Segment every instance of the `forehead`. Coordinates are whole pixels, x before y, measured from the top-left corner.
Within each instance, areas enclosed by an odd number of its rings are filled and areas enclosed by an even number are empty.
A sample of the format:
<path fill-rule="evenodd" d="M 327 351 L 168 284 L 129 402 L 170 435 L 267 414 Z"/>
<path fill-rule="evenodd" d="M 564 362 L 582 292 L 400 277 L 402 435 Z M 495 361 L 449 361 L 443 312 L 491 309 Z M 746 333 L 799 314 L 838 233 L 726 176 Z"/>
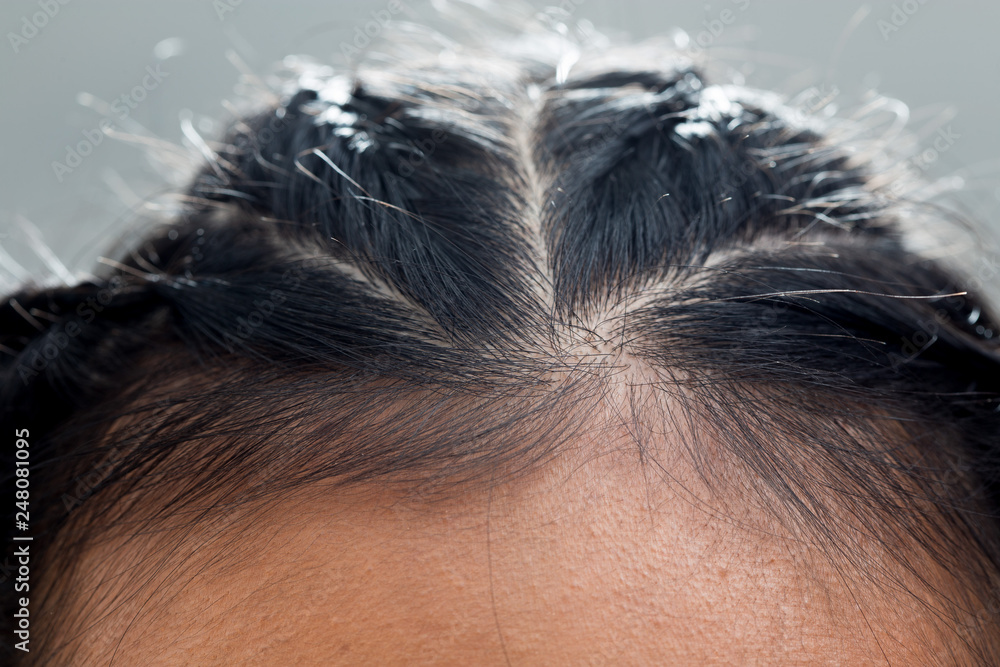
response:
<path fill-rule="evenodd" d="M 197 529 L 169 531 L 142 544 L 104 544 L 86 555 L 79 590 L 91 590 L 96 576 L 105 587 L 136 563 L 154 563 L 130 593 L 125 604 L 103 611 L 95 600 L 79 600 L 98 619 L 79 640 L 94 661 L 106 660 L 112 653 L 168 663 L 178 660 L 248 664 L 318 664 L 334 660 L 346 663 L 553 664 L 722 664 L 795 661 L 876 661 L 888 645 L 894 662 L 916 663 L 923 651 L 933 650 L 932 628 L 913 623 L 920 603 L 870 595 L 855 573 L 840 571 L 814 548 L 776 524 L 736 492 L 740 482 L 707 488 L 674 443 L 666 443 L 660 461 L 670 475 L 654 474 L 627 445 L 585 442 L 524 477 L 492 485 L 474 485 L 443 499 L 401 494 L 387 486 L 340 489 L 317 486 L 259 509 L 232 515 Z M 119 570 L 109 577 L 107 562 Z"/>

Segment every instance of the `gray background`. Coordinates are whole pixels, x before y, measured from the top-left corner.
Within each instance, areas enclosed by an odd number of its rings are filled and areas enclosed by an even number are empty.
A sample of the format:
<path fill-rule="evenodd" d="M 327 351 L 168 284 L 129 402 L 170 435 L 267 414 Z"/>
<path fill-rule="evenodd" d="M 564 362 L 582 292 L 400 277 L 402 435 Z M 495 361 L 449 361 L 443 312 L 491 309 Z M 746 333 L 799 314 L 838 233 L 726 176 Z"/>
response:
<path fill-rule="evenodd" d="M 7 283 L 45 266 L 30 230 L 36 227 L 45 244 L 73 273 L 88 269 L 108 243 L 136 222 L 144 200 L 173 186 L 142 151 L 129 143 L 105 139 L 60 182 L 51 164 L 66 160 L 67 149 L 98 127 L 103 115 L 79 102 L 81 91 L 108 102 L 131 92 L 158 61 L 165 75 L 130 112 L 129 118 L 167 142 L 181 142 L 181 117 L 188 113 L 209 138 L 218 129 L 209 120 L 226 118 L 223 102 L 232 98 L 239 73 L 224 53 L 233 49 L 252 71 L 263 72 L 288 53 L 304 53 L 341 65 L 341 45 L 377 11 L 387 8 L 387 0 L 265 2 L 261 0 L 191 0 L 151 2 L 96 0 L 9 0 L 0 5 L 0 80 L 4 94 L 0 100 L 0 245 L 16 262 L 0 259 L 0 282 Z M 708 40 L 710 56 L 744 75 L 748 84 L 794 94 L 817 83 L 838 88 L 837 105 L 847 108 L 871 88 L 907 103 L 920 141 L 931 147 L 938 128 L 949 128 L 954 141 L 926 167 L 931 178 L 962 174 L 967 186 L 961 198 L 967 212 L 994 225 L 1000 206 L 1000 136 L 995 128 L 1000 114 L 1000 3 L 938 0 L 874 1 L 711 0 L 707 3 L 652 0 L 580 0 L 572 18 L 589 20 L 601 31 L 643 38 L 680 28 L 696 39 L 727 8 L 735 10 L 736 21 Z M 419 21 L 434 21 L 429 1 L 404 0 L 405 14 Z M 45 4 L 58 9 L 51 18 L 38 16 Z M 9 34 L 32 35 L 15 46 Z M 45 24 L 33 34 L 24 21 Z M 538 8 L 555 3 L 531 2 Z"/>

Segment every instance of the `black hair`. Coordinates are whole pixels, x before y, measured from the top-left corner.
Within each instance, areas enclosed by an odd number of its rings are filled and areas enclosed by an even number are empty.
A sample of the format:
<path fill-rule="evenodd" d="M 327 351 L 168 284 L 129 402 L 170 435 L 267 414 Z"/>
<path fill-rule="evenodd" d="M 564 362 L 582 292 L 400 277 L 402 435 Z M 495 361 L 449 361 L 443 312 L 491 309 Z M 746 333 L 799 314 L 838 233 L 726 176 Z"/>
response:
<path fill-rule="evenodd" d="M 712 480 L 717 458 L 750 474 L 757 502 L 824 549 L 834 562 L 891 587 L 896 579 L 875 566 L 867 548 L 886 549 L 900 570 L 937 590 L 924 568 L 928 561 L 955 575 L 958 593 L 941 592 L 928 609 L 969 651 L 952 661 L 1000 665 L 997 610 L 1000 572 L 1000 330 L 981 297 L 962 286 L 966 279 L 910 248 L 902 218 L 907 210 L 883 175 L 829 136 L 829 121 L 800 113 L 778 98 L 735 85 L 712 85 L 683 54 L 663 53 L 637 66 L 582 60 L 567 73 L 553 57 L 460 58 L 454 63 L 363 64 L 353 73 L 310 69 L 272 106 L 237 120 L 190 185 L 182 212 L 122 252 L 89 282 L 53 287 L 23 286 L 0 305 L 4 498 L 14 494 L 18 452 L 29 448 L 33 552 L 39 604 L 32 621 L 62 630 L 20 657 L 35 664 L 65 659 L 74 635 L 98 620 L 82 617 L 58 582 L 69 578 L 82 545 L 116 529 L 138 536 L 173 518 L 201 522 L 317 480 L 425 484 L 444 494 L 451 484 L 489 482 L 538 466 L 623 395 L 638 454 L 656 470 L 656 434 L 682 428 L 690 455 Z M 4 622 L 10 624 L 19 596 L 4 586 Z M 130 571 L 136 584 L 154 576 L 159 560 Z M 27 429 L 26 446 L 14 446 L 14 430 Z"/>

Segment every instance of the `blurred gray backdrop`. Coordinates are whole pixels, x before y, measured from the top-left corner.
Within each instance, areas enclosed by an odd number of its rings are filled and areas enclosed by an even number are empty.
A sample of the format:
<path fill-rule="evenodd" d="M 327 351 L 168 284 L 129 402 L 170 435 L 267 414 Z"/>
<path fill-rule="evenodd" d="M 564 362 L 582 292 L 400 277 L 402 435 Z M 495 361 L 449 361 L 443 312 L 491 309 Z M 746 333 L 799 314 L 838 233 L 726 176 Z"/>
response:
<path fill-rule="evenodd" d="M 377 16 L 435 22 L 430 0 L 288 0 L 172 0 L 168 2 L 96 0 L 5 0 L 0 7 L 0 77 L 3 93 L 0 103 L 0 248 L 12 258 L 0 261 L 0 281 L 9 282 L 44 268 L 47 248 L 72 272 L 87 270 L 112 239 L 137 220 L 135 213 L 146 198 L 170 187 L 140 147 L 100 136 L 102 118 L 126 118 L 115 125 L 127 130 L 140 123 L 151 135 L 179 144 L 184 118 L 210 138 L 219 129 L 209 119 L 226 119 L 225 100 L 232 99 L 239 72 L 225 53 L 232 50 L 252 71 L 263 72 L 287 54 L 301 53 L 342 65 L 342 47 Z M 872 89 L 907 103 L 923 149 L 939 148 L 922 167 L 931 178 L 961 174 L 967 187 L 962 196 L 967 211 L 1000 229 L 1000 137 L 996 129 L 1000 111 L 1000 3 L 950 0 L 807 1 L 797 0 L 561 0 L 529 3 L 540 9 L 556 3 L 571 8 L 573 20 L 588 20 L 603 32 L 640 39 L 681 29 L 750 84 L 793 95 L 817 83 L 838 90 L 837 104 L 848 107 Z"/>

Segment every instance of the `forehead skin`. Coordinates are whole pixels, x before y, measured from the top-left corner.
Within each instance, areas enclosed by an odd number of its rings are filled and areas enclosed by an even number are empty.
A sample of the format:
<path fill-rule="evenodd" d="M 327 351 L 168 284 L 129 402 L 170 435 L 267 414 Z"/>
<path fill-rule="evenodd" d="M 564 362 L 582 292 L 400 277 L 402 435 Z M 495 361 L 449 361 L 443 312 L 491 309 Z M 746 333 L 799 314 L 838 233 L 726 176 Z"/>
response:
<path fill-rule="evenodd" d="M 209 528 L 168 531 L 142 546 L 106 542 L 85 554 L 83 577 L 73 585 L 85 607 L 113 587 L 109 567 L 156 561 L 153 576 L 145 586 L 126 588 L 125 602 L 108 613 L 87 613 L 96 622 L 80 637 L 74 653 L 82 664 L 165 665 L 188 664 L 454 664 L 505 665 L 656 664 L 689 665 L 820 664 L 939 664 L 945 654 L 913 601 L 878 599 L 867 583 L 841 576 L 810 546 L 762 526 L 769 523 L 748 508 L 707 489 L 681 455 L 660 457 L 671 480 L 650 474 L 629 449 L 579 444 L 525 477 L 425 500 L 371 485 L 351 490 L 315 487 L 239 519 L 230 518 Z"/>

